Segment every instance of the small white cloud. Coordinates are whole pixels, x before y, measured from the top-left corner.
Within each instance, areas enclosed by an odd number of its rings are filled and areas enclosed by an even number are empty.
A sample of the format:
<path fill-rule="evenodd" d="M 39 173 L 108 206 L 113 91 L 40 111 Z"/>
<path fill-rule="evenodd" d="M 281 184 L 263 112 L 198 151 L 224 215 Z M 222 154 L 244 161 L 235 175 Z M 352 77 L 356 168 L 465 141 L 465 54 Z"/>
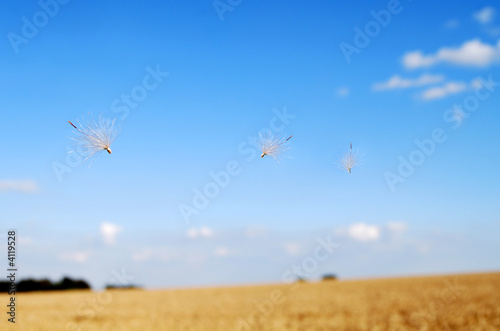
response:
<path fill-rule="evenodd" d="M 81 251 L 79 252 L 69 252 L 63 253 L 59 256 L 62 261 L 66 261 L 82 263 L 86 262 L 90 256 L 90 252 L 86 251 Z"/>
<path fill-rule="evenodd" d="M 459 24 L 459 21 L 456 19 L 450 19 L 444 23 L 444 27 L 448 29 L 453 29 L 458 28 Z"/>
<path fill-rule="evenodd" d="M 300 253 L 301 247 L 299 243 L 293 242 L 288 242 L 283 245 L 285 251 L 290 255 L 295 256 L 299 254 Z"/>
<path fill-rule="evenodd" d="M 445 97 L 449 95 L 458 93 L 466 90 L 467 86 L 464 82 L 449 82 L 442 86 L 430 88 L 421 93 L 421 98 L 425 100 L 431 100 Z"/>
<path fill-rule="evenodd" d="M 437 61 L 432 57 L 430 56 L 424 57 L 420 51 L 414 51 L 416 52 L 411 52 L 404 55 L 403 60 L 403 64 L 408 68 L 428 67 L 435 63 Z"/>
<path fill-rule="evenodd" d="M 407 231 L 408 227 L 408 225 L 406 222 L 398 221 L 392 221 L 394 222 L 389 222 L 387 223 L 387 227 L 392 234 L 395 235 L 400 235 Z"/>
<path fill-rule="evenodd" d="M 229 250 L 224 246 L 218 246 L 214 251 L 214 255 L 215 255 L 219 257 L 227 257 L 229 254 Z"/>
<path fill-rule="evenodd" d="M 188 238 L 196 238 L 198 235 L 198 229 L 194 228 L 189 228 L 191 229 L 188 229 L 186 234 Z"/>
<path fill-rule="evenodd" d="M 449 95 L 456 94 L 468 90 L 476 90 L 482 87 L 484 85 L 479 78 L 474 78 L 471 82 L 467 84 L 463 82 L 448 82 L 444 85 L 431 88 L 423 91 L 420 96 L 424 100 L 431 100 L 445 97 Z M 456 121 L 460 121 L 467 116 L 462 110 L 455 109 L 454 114 Z"/>
<path fill-rule="evenodd" d="M 477 21 L 482 24 L 486 24 L 492 22 L 494 18 L 495 14 L 495 9 L 491 7 L 486 7 L 482 9 L 473 13 L 473 18 Z"/>
<path fill-rule="evenodd" d="M 338 89 L 337 90 L 336 92 L 338 96 L 343 97 L 347 97 L 349 95 L 350 91 L 351 90 L 347 87 L 342 87 Z"/>
<path fill-rule="evenodd" d="M 443 47 L 435 54 L 427 55 L 423 55 L 421 51 L 417 51 L 408 53 L 403 56 L 403 64 L 408 68 L 413 69 L 421 67 L 429 67 L 441 62 L 449 63 L 457 65 L 485 67 L 500 61 L 500 41 L 495 45 L 491 45 L 484 43 L 477 39 L 476 39 L 465 42 L 459 48 L 449 48 Z"/>
<path fill-rule="evenodd" d="M 378 91 L 385 90 L 398 89 L 402 89 L 421 86 L 434 84 L 442 81 L 446 78 L 441 75 L 434 75 L 424 74 L 419 77 L 412 79 L 408 79 L 402 78 L 398 75 L 393 76 L 386 82 L 377 83 L 373 85 L 373 90 Z"/>
<path fill-rule="evenodd" d="M 352 239 L 363 242 L 370 241 L 377 241 L 380 237 L 380 227 L 373 225 L 368 225 L 364 223 L 358 223 L 351 225 L 348 229 L 348 234 Z"/>
<path fill-rule="evenodd" d="M 17 192 L 31 194 L 38 192 L 39 188 L 37 183 L 33 180 L 0 180 L 0 193 Z"/>
<path fill-rule="evenodd" d="M 117 235 L 122 231 L 122 228 L 118 225 L 110 223 L 104 222 L 102 222 L 100 227 L 100 231 L 102 236 L 105 243 L 105 244 L 110 245 L 110 246 L 115 244 Z"/>
<path fill-rule="evenodd" d="M 214 233 L 213 232 L 211 229 L 205 226 L 206 227 L 201 227 L 200 230 L 200 235 L 204 237 L 212 237 Z"/>
<path fill-rule="evenodd" d="M 214 231 L 208 227 L 204 226 L 205 227 L 197 228 L 192 228 L 188 229 L 186 235 L 187 233 L 188 238 L 195 239 L 193 238 L 204 237 L 206 238 L 213 237 L 214 233 Z"/>

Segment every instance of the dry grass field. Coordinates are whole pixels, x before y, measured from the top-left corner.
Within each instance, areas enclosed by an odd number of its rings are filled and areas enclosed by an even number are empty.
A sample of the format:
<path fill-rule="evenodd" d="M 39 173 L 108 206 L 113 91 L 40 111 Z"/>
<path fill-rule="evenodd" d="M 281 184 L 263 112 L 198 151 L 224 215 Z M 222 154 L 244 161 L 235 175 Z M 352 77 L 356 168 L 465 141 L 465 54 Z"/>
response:
<path fill-rule="evenodd" d="M 120 290 L 101 292 L 81 291 L 17 294 L 18 302 L 16 324 L 7 323 L 6 313 L 2 312 L 1 330 L 55 331 L 60 330 L 107 330 L 111 331 L 142 330 L 236 330 L 448 330 L 500 330 L 500 273 L 485 274 L 349 281 L 334 281 L 243 287 L 146 291 L 140 290 Z M 6 312 L 7 295 L 1 294 L 0 301 Z"/>

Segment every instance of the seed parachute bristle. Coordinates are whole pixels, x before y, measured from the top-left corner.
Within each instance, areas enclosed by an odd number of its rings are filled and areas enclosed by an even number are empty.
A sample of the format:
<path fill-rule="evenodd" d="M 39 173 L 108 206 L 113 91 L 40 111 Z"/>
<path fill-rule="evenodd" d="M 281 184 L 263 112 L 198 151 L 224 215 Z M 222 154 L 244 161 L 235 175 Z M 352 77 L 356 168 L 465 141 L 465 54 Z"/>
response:
<path fill-rule="evenodd" d="M 117 135 L 117 131 L 115 127 L 115 120 L 103 119 L 100 115 L 97 123 L 92 117 L 83 125 L 78 122 L 80 128 L 75 125 L 70 121 L 68 121 L 71 126 L 77 130 L 77 138 L 73 138 L 77 143 L 77 148 L 79 152 L 86 160 L 96 154 L 105 150 L 110 154 L 112 153 L 110 146 L 116 137 Z"/>
<path fill-rule="evenodd" d="M 281 156 L 288 148 L 287 146 L 288 142 L 292 137 L 292 135 L 285 139 L 285 138 L 276 137 L 269 133 L 263 134 L 259 133 L 259 139 L 257 143 L 262 153 L 261 158 L 267 155 L 278 161 L 277 157 Z"/>
<path fill-rule="evenodd" d="M 352 147 L 352 143 L 350 143 L 350 146 L 348 151 L 339 158 L 339 162 L 340 166 L 346 170 L 350 173 L 351 173 L 351 169 L 358 165 L 359 163 L 359 159 L 357 151 L 353 151 Z"/>

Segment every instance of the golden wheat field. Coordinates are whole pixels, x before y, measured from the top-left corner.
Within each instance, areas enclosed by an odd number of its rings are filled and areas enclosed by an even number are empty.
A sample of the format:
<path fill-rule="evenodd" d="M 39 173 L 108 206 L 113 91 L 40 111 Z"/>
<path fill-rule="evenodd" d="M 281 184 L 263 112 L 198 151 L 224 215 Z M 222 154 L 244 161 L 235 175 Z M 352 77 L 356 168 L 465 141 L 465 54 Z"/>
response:
<path fill-rule="evenodd" d="M 166 290 L 117 290 L 100 292 L 80 291 L 40 293 L 22 293 L 17 295 L 17 313 L 15 326 L 8 322 L 4 311 L 0 329 L 33 331 L 40 330 L 52 331 L 61 330 L 202 330 L 403 330 L 500 330 L 500 273 L 482 274 L 347 281 L 330 281 L 259 286 Z M 9 296 L 1 294 L 0 301 L 6 303 Z"/>

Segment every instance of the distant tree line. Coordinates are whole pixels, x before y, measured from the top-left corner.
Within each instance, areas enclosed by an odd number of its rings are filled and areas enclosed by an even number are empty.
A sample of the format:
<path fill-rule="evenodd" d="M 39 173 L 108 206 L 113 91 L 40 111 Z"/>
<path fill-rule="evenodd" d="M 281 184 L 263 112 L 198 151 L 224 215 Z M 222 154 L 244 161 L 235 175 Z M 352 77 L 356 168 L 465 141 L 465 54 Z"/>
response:
<path fill-rule="evenodd" d="M 106 285 L 105 289 L 108 290 L 125 289 L 138 289 L 139 287 L 135 285 Z"/>
<path fill-rule="evenodd" d="M 321 281 L 336 281 L 337 279 L 337 275 L 330 273 L 328 274 L 324 274 L 321 279 Z M 296 280 L 296 282 L 303 283 L 303 282 L 307 282 L 307 279 L 302 277 L 298 277 Z"/>
<path fill-rule="evenodd" d="M 74 280 L 65 276 L 60 282 L 53 283 L 47 279 L 43 279 L 39 280 L 31 279 L 22 280 L 16 283 L 16 292 L 44 291 L 66 290 L 81 289 L 90 289 L 89 285 L 86 281 L 82 280 Z M 11 282 L 2 281 L 0 284 L 0 293 L 8 292 L 11 287 Z"/>
<path fill-rule="evenodd" d="M 323 274 L 322 280 L 325 281 L 332 281 L 337 280 L 337 276 L 334 274 L 325 274 L 324 276 Z"/>

